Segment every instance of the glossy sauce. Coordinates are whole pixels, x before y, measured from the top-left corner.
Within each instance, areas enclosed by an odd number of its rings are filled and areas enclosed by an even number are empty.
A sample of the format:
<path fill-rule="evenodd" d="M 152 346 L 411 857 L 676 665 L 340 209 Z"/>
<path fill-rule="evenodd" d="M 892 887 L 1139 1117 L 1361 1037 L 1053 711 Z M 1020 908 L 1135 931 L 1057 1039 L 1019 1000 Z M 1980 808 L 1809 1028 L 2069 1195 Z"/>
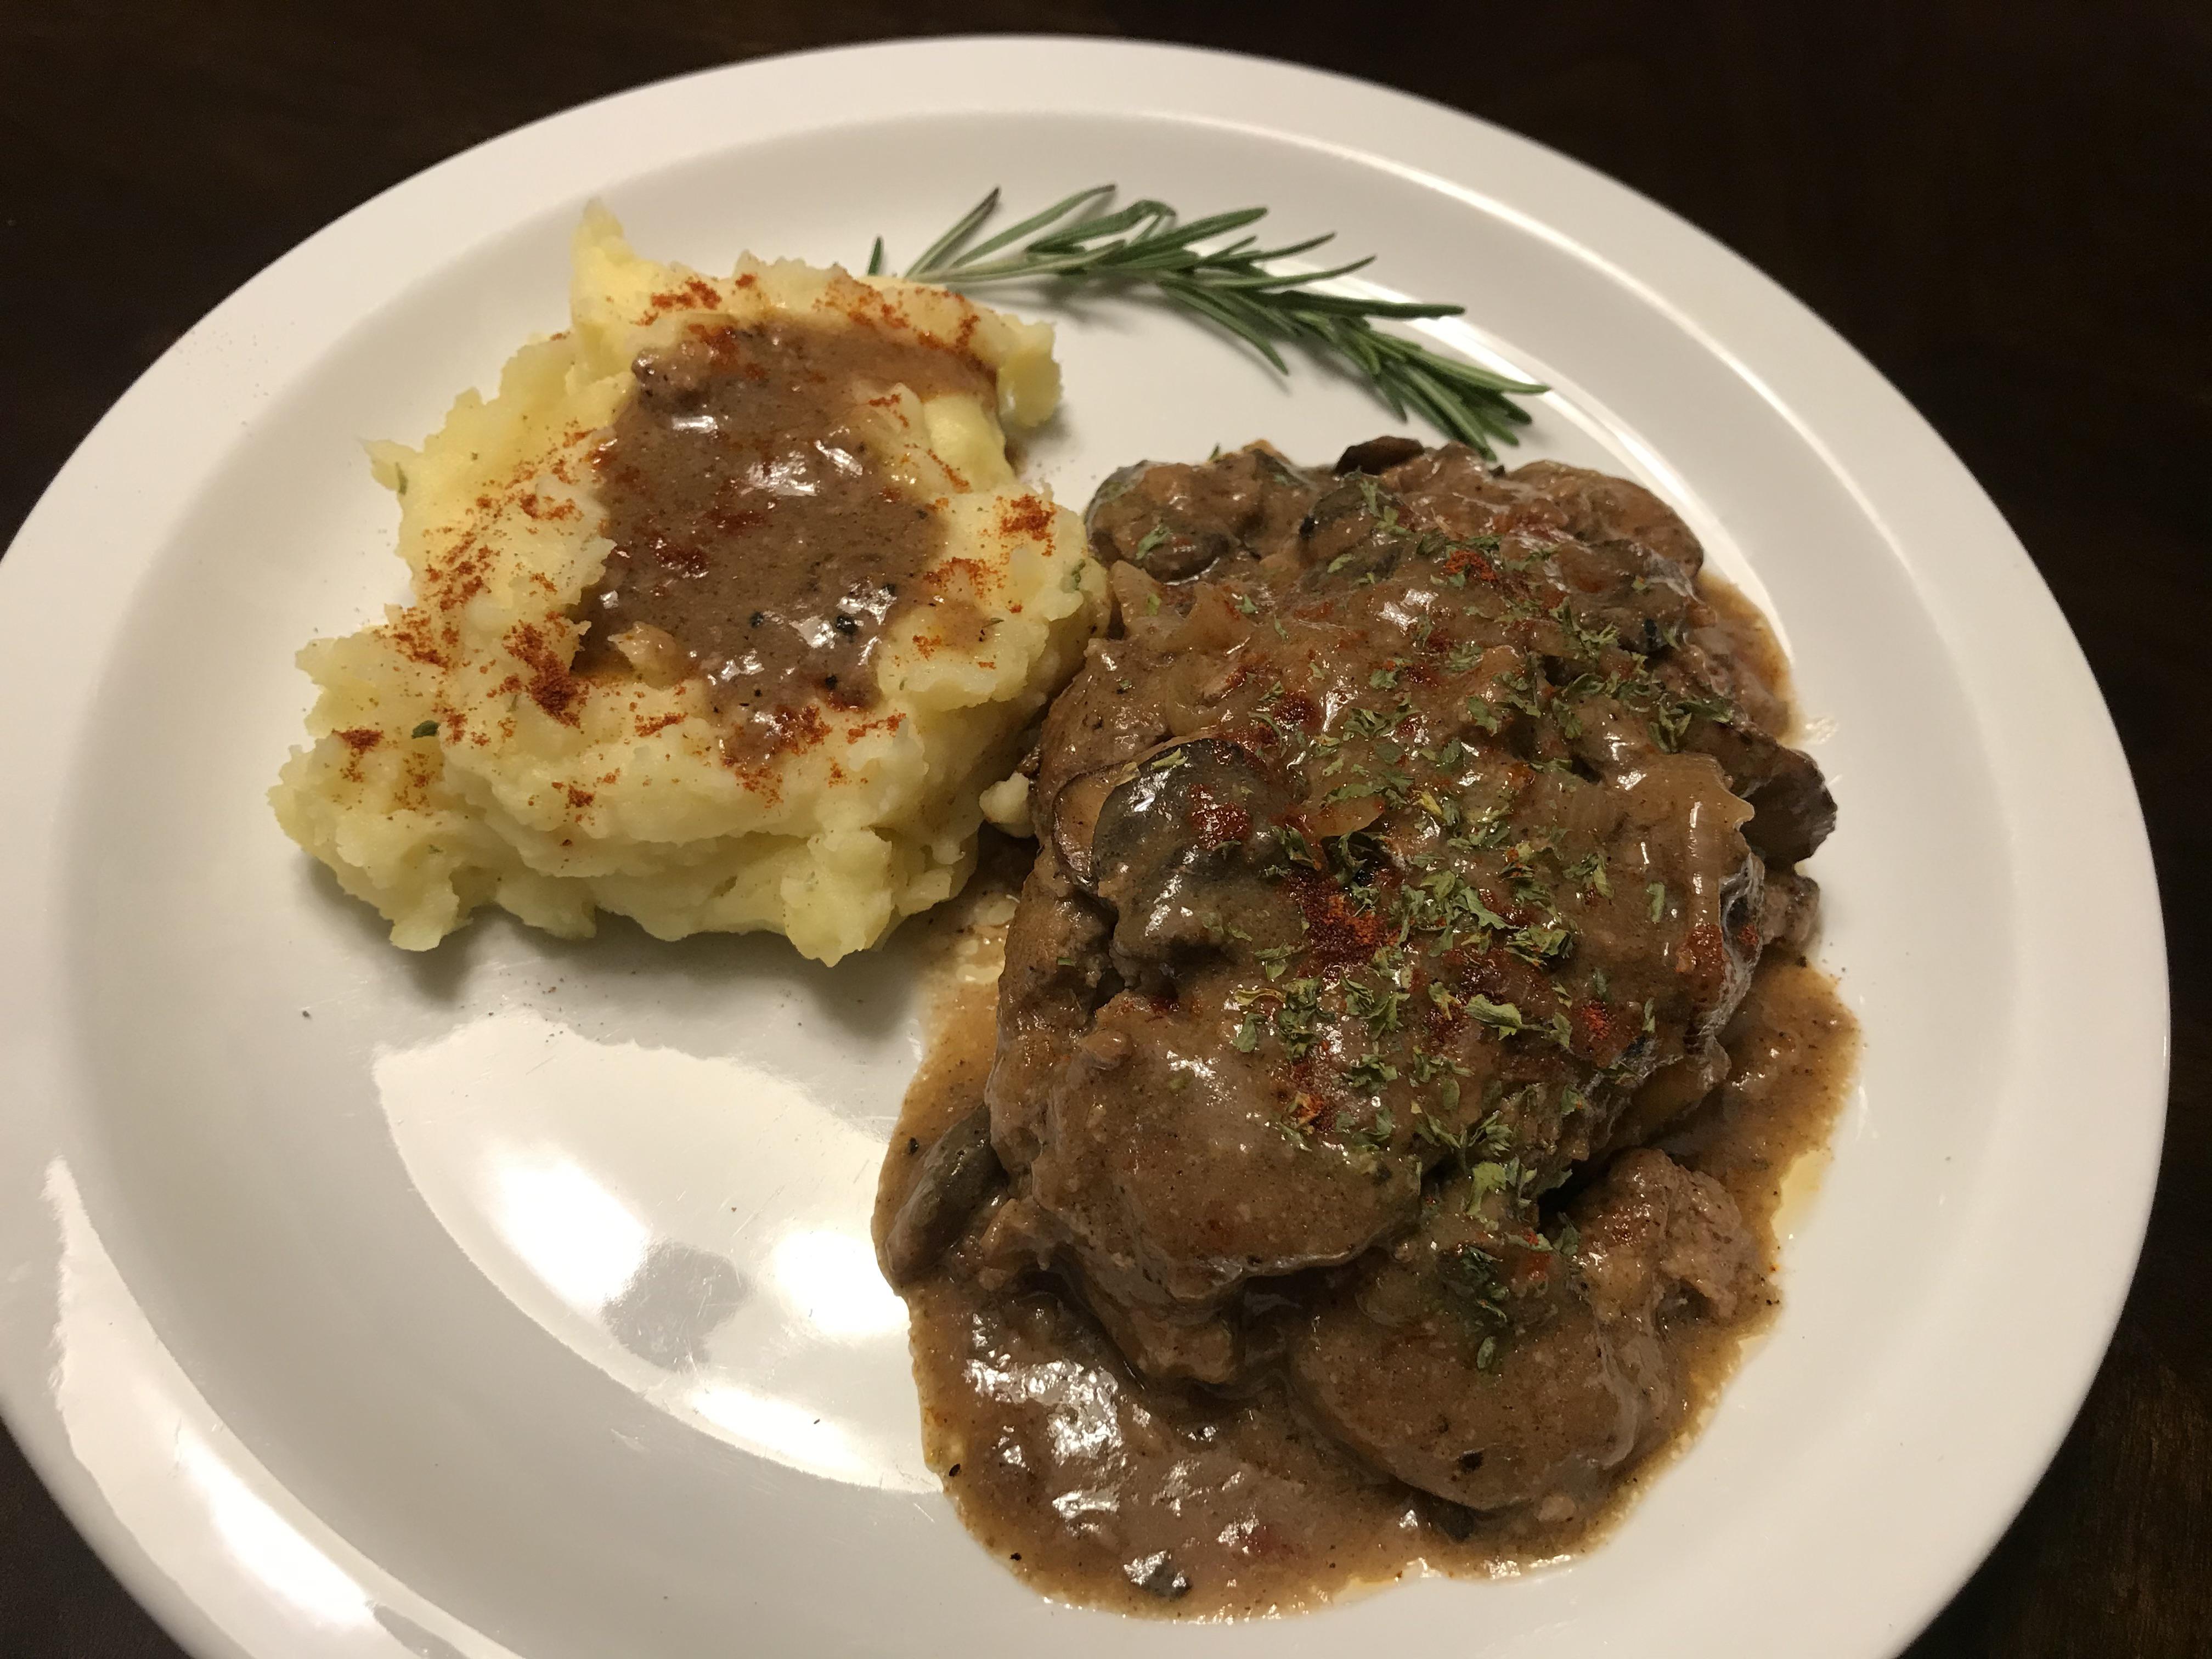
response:
<path fill-rule="evenodd" d="M 1739 691 L 1755 720 L 1778 739 L 1790 741 L 1796 726 L 1793 686 L 1788 660 L 1762 612 L 1735 585 L 1706 568 L 1697 578 L 1697 593 L 1715 615 L 1713 628 L 1722 650 L 1750 684 L 1739 683 Z"/>
<path fill-rule="evenodd" d="M 1256 1367 L 1257 1391 L 1240 1395 L 1139 1376 L 1081 1304 L 1036 1275 L 995 1283 L 979 1245 L 979 1224 L 932 1273 L 906 1289 L 926 1453 L 966 1525 L 984 1547 L 1045 1595 L 1152 1617 L 1224 1618 L 1291 1611 L 1423 1570 L 1474 1576 L 1507 1574 L 1591 1545 L 1701 1422 L 1742 1353 L 1778 1305 L 1772 1283 L 1725 1321 L 1702 1312 L 1659 1323 L 1688 1403 L 1671 1433 L 1619 1474 L 1603 1500 L 1579 1510 L 1546 1504 L 1489 1516 L 1442 1501 L 1370 1468 L 1308 1420 L 1273 1366 Z M 1793 1196 L 1818 1164 L 1854 1067 L 1856 1026 L 1826 975 L 1779 945 L 1767 951 L 1724 1034 L 1727 1079 L 1654 1145 L 1727 1188 L 1771 1273 Z M 876 1229 L 879 1243 L 932 1143 L 981 1102 L 996 1041 L 995 994 L 987 966 L 940 991 L 928 1051 L 907 1098 L 879 1183 Z M 1787 666 L 1753 606 L 1708 575 L 1698 585 L 1748 694 L 1788 720 Z M 1001 931 L 985 926 L 963 933 L 987 953 Z"/>
<path fill-rule="evenodd" d="M 1688 1320 L 1665 1334 L 1686 1373 L 1692 1407 L 1673 1440 L 1622 1478 L 1610 1499 L 1592 1514 L 1553 1525 L 1529 1514 L 1487 1522 L 1365 1468 L 1309 1424 L 1276 1382 L 1243 1401 L 1136 1376 L 1088 1315 L 1051 1289 L 1030 1282 L 994 1293 L 974 1275 L 973 1237 L 907 1295 L 927 1456 L 978 1542 L 1041 1591 L 1063 1600 L 1152 1615 L 1234 1617 L 1293 1610 L 1424 1568 L 1465 1576 L 1506 1573 L 1593 1543 L 1700 1420 L 1777 1302 L 1753 1306 L 1732 1322 Z M 1660 1144 L 1729 1188 L 1771 1261 L 1778 1248 L 1776 1218 L 1794 1167 L 1822 1148 L 1852 1071 L 1856 1028 L 1825 974 L 1800 962 L 1769 959 L 1726 1034 L 1731 1076 L 1687 1127 Z M 903 1196 L 923 1149 L 980 1101 L 995 1036 L 994 987 L 973 979 L 946 987 L 937 1005 L 930 1047 L 906 1101 L 878 1188 L 878 1237 Z M 1187 1586 L 1145 1585 L 1146 1564 L 1164 1556 Z"/>
<path fill-rule="evenodd" d="M 945 532 L 930 503 L 911 496 L 887 471 L 860 416 L 866 397 L 903 385 L 922 398 L 966 393 L 991 408 L 995 382 L 980 362 L 952 350 L 892 339 L 871 328 L 781 321 L 763 325 L 697 323 L 673 344 L 637 358 L 635 392 L 614 420 L 596 460 L 613 554 L 577 615 L 591 625 L 575 666 L 580 673 L 638 672 L 665 681 L 703 673 L 729 726 L 732 757 L 756 758 L 781 745 L 811 700 L 865 709 L 877 700 L 876 658 L 888 622 L 919 599 L 920 578 L 942 554 Z"/>

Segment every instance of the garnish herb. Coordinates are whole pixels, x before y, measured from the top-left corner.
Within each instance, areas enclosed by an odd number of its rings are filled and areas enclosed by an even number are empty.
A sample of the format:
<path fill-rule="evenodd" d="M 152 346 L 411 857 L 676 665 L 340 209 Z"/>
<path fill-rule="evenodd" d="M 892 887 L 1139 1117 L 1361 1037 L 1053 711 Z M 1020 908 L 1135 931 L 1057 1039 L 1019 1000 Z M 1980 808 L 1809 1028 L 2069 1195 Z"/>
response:
<path fill-rule="evenodd" d="M 1522 1031 L 1528 1028 L 1518 1007 L 1511 1003 L 1498 1003 L 1478 994 L 1466 997 L 1464 1004 L 1468 1012 L 1477 1020 L 1509 1033 Z"/>
<path fill-rule="evenodd" d="M 1511 399 L 1548 389 L 1494 373 L 1375 326 L 1378 319 L 1415 319 L 1460 315 L 1465 307 L 1450 304 L 1383 300 L 1323 290 L 1318 286 L 1365 268 L 1373 256 L 1316 271 L 1284 271 L 1270 266 L 1331 241 L 1333 233 L 1264 250 L 1251 234 L 1212 249 L 1198 246 L 1254 226 L 1269 210 L 1249 207 L 1183 222 L 1169 204 L 1146 198 L 1115 210 L 1106 205 L 1116 187 L 1106 184 L 1082 191 L 979 242 L 974 240 L 1000 208 L 1000 191 L 994 189 L 906 269 L 908 279 L 961 289 L 1031 279 L 1151 289 L 1171 304 L 1214 325 L 1251 346 L 1279 373 L 1288 373 L 1280 346 L 1293 346 L 1347 368 L 1364 380 L 1396 416 L 1418 414 L 1493 460 L 1492 441 L 1512 443 L 1530 416 Z M 868 264 L 870 275 L 884 271 L 884 249 L 878 237 Z"/>

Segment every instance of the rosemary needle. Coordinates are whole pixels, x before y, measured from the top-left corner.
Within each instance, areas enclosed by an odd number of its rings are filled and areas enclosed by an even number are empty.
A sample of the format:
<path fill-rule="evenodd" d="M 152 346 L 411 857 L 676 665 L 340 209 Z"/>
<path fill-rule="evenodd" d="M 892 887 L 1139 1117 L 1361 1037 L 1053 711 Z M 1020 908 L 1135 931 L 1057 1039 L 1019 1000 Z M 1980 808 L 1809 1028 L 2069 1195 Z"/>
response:
<path fill-rule="evenodd" d="M 1317 285 L 1365 268 L 1372 256 L 1320 270 L 1285 272 L 1269 267 L 1331 241 L 1330 234 L 1274 248 L 1259 248 L 1252 234 L 1212 249 L 1197 245 L 1246 230 L 1267 215 L 1266 208 L 1247 208 L 1183 222 L 1167 204 L 1148 198 L 1109 210 L 1114 185 L 1085 189 L 981 241 L 974 240 L 1000 207 L 995 188 L 925 251 L 902 274 L 908 279 L 958 289 L 1035 278 L 1146 288 L 1251 345 L 1277 372 L 1288 373 L 1280 346 L 1292 345 L 1342 362 L 1364 379 L 1398 418 L 1416 413 L 1494 461 L 1493 441 L 1513 444 L 1529 416 L 1511 398 L 1542 392 L 1546 386 L 1504 377 L 1374 326 L 1378 319 L 1422 319 L 1462 314 L 1458 305 L 1376 300 L 1324 291 Z M 884 270 L 884 248 L 878 237 L 867 268 L 872 276 Z"/>

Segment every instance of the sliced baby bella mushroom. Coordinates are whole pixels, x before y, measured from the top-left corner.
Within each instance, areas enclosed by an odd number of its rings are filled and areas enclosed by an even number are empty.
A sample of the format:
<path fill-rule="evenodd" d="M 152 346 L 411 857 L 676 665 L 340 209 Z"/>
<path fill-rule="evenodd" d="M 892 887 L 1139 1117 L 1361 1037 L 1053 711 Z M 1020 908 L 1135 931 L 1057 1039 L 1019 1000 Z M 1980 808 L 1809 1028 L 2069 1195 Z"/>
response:
<path fill-rule="evenodd" d="M 1343 452 L 1332 470 L 1338 477 L 1352 474 L 1379 474 L 1425 452 L 1421 441 L 1407 436 L 1383 435 L 1352 445 Z"/>
<path fill-rule="evenodd" d="M 1143 782 L 1136 798 L 1115 808 L 1116 834 L 1125 835 L 1130 811 L 1147 811 L 1164 802 L 1160 782 L 1172 777 L 1177 785 L 1220 782 L 1223 795 L 1238 799 L 1249 792 L 1249 775 L 1260 764 L 1250 751 L 1226 738 L 1202 733 L 1157 744 L 1133 758 L 1078 775 L 1063 785 L 1053 803 L 1051 832 L 1054 847 L 1065 867 L 1080 884 L 1093 888 L 1103 871 L 1094 868 L 1093 844 L 1109 798 L 1133 783 Z M 1228 771 L 1241 773 L 1237 781 L 1227 781 Z"/>
<path fill-rule="evenodd" d="M 908 1285 L 932 1271 L 979 1208 L 1004 1179 L 1005 1171 L 990 1140 L 988 1109 L 979 1104 L 933 1142 L 885 1235 L 883 1251 L 885 1275 L 895 1286 Z"/>

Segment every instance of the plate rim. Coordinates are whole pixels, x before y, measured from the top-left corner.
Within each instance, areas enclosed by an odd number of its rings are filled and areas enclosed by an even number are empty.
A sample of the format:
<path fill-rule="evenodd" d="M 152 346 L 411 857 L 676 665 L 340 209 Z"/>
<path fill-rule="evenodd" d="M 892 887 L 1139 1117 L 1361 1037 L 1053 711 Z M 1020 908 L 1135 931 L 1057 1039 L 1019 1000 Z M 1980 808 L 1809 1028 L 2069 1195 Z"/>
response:
<path fill-rule="evenodd" d="M 277 395 L 294 351 L 310 360 L 377 305 L 303 306 L 273 328 L 270 301 L 305 288 L 319 265 L 435 269 L 466 251 L 447 245 L 426 254 L 392 228 L 436 204 L 520 185 L 532 194 L 483 231 L 495 235 L 538 204 L 549 181 L 530 169 L 579 134 L 704 85 L 744 82 L 830 85 L 901 62 L 989 59 L 1036 77 L 1102 76 L 1124 90 L 1053 106 L 1091 113 L 1211 120 L 1344 153 L 1428 182 L 1564 243 L 1691 332 L 1767 402 L 1826 463 L 1888 541 L 1943 638 L 1991 755 L 1998 799 L 2025 759 L 2057 769 L 2099 801 L 2080 821 L 2017 825 L 2016 849 L 2087 823 L 2103 835 L 2101 926 L 2089 948 L 2111 971 L 2076 969 L 2136 1068 L 2112 1090 L 2118 1122 L 2107 1155 L 2131 1203 L 2075 1267 L 2079 1339 L 2005 1425 L 2009 1475 L 1970 1501 L 1972 1539 L 1951 1538 L 1922 1569 L 1914 1606 L 1881 1623 L 1894 1652 L 1940 1610 L 2018 1512 L 2075 1419 L 2112 1338 L 2147 1228 L 2164 1127 L 2169 1022 L 2164 933 L 2144 819 L 2117 732 L 2078 643 L 2021 544 L 1955 454 L 1885 378 L 1818 316 L 1733 251 L 1628 186 L 1534 141 L 1431 100 L 1339 74 L 1249 54 L 1117 39 L 979 34 L 811 49 L 704 69 L 592 100 L 495 137 L 410 176 L 344 214 L 251 277 L 171 346 L 101 417 L 33 505 L 0 566 L 0 611 L 34 604 L 64 556 L 85 555 L 78 527 L 161 511 L 163 488 L 182 501 L 205 479 L 207 466 L 184 457 L 153 482 L 131 476 L 134 434 L 162 410 L 192 407 L 192 378 L 210 361 Z M 0 762 L 38 810 L 0 826 L 0 854 L 28 873 L 28 902 L 5 929 L 13 944 L 0 975 L 0 1061 L 21 1081 L 0 1117 L 0 1180 L 30 1188 L 64 1139 L 67 1111 L 50 1086 L 64 1071 L 50 1048 L 55 1005 L 26 966 L 69 943 L 58 897 L 62 801 L 80 746 L 70 741 L 106 672 L 106 652 L 85 653 L 52 721 L 0 736 Z M 189 1587 L 163 1572 L 85 1477 L 50 1405 L 22 1381 L 52 1333 L 27 1327 L 21 1308 L 52 1309 L 52 1247 L 20 1215 L 0 1230 L 0 1270 L 42 1282 L 32 1296 L 11 1283 L 0 1310 L 0 1415 L 71 1522 L 139 1601 L 189 1650 L 232 1659 L 264 1659 L 218 1629 Z M 1188 98 L 1227 65 L 1251 89 L 1295 90 L 1436 128 L 1469 130 L 1555 191 L 1534 214 L 1395 153 L 1301 130 L 1296 100 L 1281 99 L 1272 120 L 1236 119 Z M 1993 706 L 1974 656 L 1989 658 L 2002 634 L 2038 651 L 2045 679 L 2023 708 Z M 995 105 L 921 76 L 911 104 L 870 103 L 867 117 L 1046 113 L 1043 105 Z M 131 584 L 157 565 L 158 541 L 134 550 L 127 535 L 95 550 L 118 583 L 108 621 L 129 612 Z M 50 680 L 26 659 L 0 659 L 0 698 L 58 704 Z M 1905 556 L 1906 541 L 1954 550 L 1965 568 L 1933 574 Z M 2033 977 L 2035 931 L 2022 933 L 2021 1008 L 2054 989 Z M 1993 580 L 1987 611 L 1962 611 L 1954 587 Z M 812 127 L 844 125 L 858 111 L 834 98 L 815 108 Z M 210 459 L 228 449 L 228 428 L 197 441 Z M 729 125 L 725 146 L 769 137 Z M 2019 727 L 2049 721 L 2029 754 Z M 693 132 L 667 134 L 666 166 Z M 1799 405 L 1817 391 L 1818 419 Z M 2030 1049 L 2048 1035 L 2022 1030 Z"/>

